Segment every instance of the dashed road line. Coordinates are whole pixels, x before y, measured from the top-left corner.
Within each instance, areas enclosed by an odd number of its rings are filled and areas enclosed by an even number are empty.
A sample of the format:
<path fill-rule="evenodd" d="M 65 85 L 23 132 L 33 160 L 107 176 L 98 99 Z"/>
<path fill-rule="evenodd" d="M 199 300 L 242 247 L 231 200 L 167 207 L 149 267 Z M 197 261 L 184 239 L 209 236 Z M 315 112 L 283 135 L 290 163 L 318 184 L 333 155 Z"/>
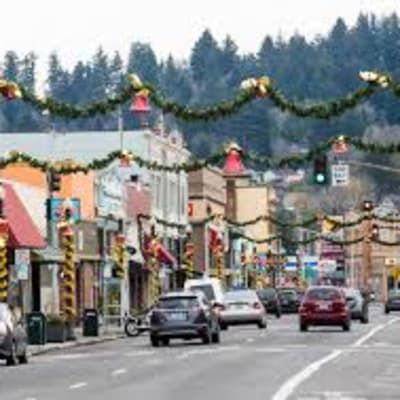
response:
<path fill-rule="evenodd" d="M 121 375 L 127 373 L 127 369 L 123 368 L 122 368 L 115 370 L 111 372 L 112 377 L 113 376 L 116 376 Z"/>
<path fill-rule="evenodd" d="M 82 388 L 86 386 L 87 386 L 87 382 L 80 382 L 73 384 L 69 386 L 70 391 L 71 390 L 74 390 Z"/>

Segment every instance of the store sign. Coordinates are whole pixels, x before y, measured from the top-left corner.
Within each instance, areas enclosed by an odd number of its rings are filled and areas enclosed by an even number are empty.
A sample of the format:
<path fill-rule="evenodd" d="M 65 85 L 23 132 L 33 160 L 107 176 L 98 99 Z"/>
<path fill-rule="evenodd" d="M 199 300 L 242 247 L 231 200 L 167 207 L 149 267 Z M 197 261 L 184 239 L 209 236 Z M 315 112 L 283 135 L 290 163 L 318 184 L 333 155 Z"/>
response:
<path fill-rule="evenodd" d="M 30 250 L 28 249 L 15 249 L 15 266 L 17 274 L 17 280 L 28 280 L 29 278 L 29 266 L 31 261 L 30 258 Z"/>
<path fill-rule="evenodd" d="M 63 215 L 64 209 L 64 204 L 65 198 L 52 198 L 47 200 L 47 208 L 48 216 L 50 220 L 55 222 L 60 221 Z M 76 198 L 72 198 L 67 200 L 71 202 L 72 208 L 72 220 L 76 223 L 80 221 L 81 217 L 81 206 L 80 199 Z"/>
<path fill-rule="evenodd" d="M 105 172 L 100 176 L 98 178 L 97 188 L 98 210 L 99 216 L 105 216 L 112 215 L 118 217 L 123 217 L 123 181 L 117 167 Z"/>
<path fill-rule="evenodd" d="M 332 180 L 332 186 L 348 186 L 350 174 L 349 165 L 345 164 L 334 164 L 331 166 Z"/>

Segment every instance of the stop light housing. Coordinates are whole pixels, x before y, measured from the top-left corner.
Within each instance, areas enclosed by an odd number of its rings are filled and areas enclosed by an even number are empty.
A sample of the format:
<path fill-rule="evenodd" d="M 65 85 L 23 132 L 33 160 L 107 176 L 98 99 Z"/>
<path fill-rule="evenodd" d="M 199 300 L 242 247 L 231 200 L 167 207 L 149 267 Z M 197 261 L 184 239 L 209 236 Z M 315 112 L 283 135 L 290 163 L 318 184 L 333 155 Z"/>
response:
<path fill-rule="evenodd" d="M 328 161 L 327 157 L 324 153 L 323 155 L 319 155 L 315 158 L 314 162 L 313 179 L 315 184 L 322 185 L 327 185 L 328 183 Z"/>
<path fill-rule="evenodd" d="M 61 190 L 61 175 L 57 173 L 53 172 L 51 172 L 49 177 L 50 181 L 49 184 L 51 193 L 52 192 L 57 192 Z"/>

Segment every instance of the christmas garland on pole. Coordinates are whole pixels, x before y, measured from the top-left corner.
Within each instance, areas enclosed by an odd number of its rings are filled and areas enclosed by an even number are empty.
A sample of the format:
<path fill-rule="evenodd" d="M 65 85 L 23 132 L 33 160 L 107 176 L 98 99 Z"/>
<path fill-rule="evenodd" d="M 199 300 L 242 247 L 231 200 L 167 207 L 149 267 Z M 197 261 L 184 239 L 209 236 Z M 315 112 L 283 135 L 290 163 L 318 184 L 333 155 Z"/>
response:
<path fill-rule="evenodd" d="M 233 99 L 224 101 L 205 108 L 193 108 L 178 103 L 163 97 L 156 88 L 149 84 L 143 83 L 137 75 L 133 74 L 128 76 L 130 84 L 123 87 L 116 94 L 101 101 L 96 101 L 84 106 L 78 106 L 66 103 L 50 98 L 36 96 L 23 86 L 12 81 L 0 79 L 0 92 L 6 100 L 20 99 L 34 107 L 38 110 L 49 115 L 68 119 L 87 118 L 108 114 L 114 111 L 120 106 L 137 96 L 150 99 L 153 104 L 165 113 L 173 115 L 177 118 L 188 121 L 202 121 L 217 120 L 237 113 L 242 107 L 256 99 L 267 98 L 280 110 L 302 118 L 309 117 L 321 119 L 326 119 L 340 115 L 346 111 L 354 108 L 373 95 L 382 90 L 391 90 L 396 97 L 400 97 L 400 86 L 386 73 L 363 71 L 358 75 L 367 85 L 358 89 L 353 93 L 338 99 L 309 105 L 305 105 L 300 102 L 288 100 L 273 83 L 269 77 L 251 78 L 244 80 L 240 85 L 240 89 Z"/>

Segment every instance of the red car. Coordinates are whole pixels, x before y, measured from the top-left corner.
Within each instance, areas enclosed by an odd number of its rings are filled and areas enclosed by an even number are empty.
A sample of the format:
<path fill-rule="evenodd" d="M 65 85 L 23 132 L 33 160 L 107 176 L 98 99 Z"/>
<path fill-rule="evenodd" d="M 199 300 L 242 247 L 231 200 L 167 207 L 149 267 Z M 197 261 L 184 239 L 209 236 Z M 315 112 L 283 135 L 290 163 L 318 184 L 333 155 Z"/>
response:
<path fill-rule="evenodd" d="M 305 294 L 299 310 L 300 331 L 307 331 L 309 326 L 341 326 L 344 331 L 349 331 L 351 324 L 351 314 L 346 302 L 343 291 L 339 288 L 332 286 L 317 286 L 309 288 Z"/>

